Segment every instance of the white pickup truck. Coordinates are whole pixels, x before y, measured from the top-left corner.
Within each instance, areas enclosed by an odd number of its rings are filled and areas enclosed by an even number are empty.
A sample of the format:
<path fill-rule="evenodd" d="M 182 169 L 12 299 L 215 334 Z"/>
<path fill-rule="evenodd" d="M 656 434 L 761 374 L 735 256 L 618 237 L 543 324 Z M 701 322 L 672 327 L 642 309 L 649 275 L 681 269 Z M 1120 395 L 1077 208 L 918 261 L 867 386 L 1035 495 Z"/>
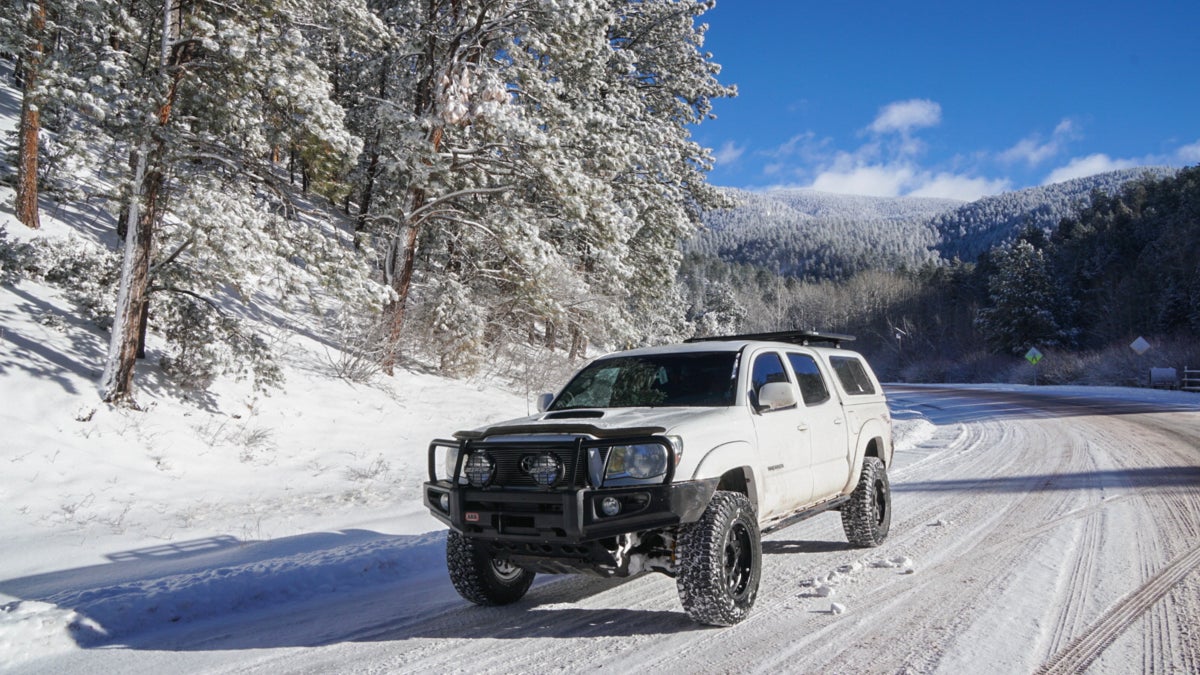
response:
<path fill-rule="evenodd" d="M 728 626 L 745 619 L 754 603 L 761 575 L 761 534 L 824 511 L 839 510 L 849 543 L 865 548 L 881 544 L 890 526 L 890 489 L 886 472 L 894 454 L 890 419 L 883 391 L 862 355 L 840 348 L 853 337 L 798 331 L 697 339 L 684 344 L 619 352 L 596 359 L 577 373 L 558 395 L 542 395 L 537 415 L 456 434 L 454 440 L 434 440 L 429 447 L 429 480 L 424 485 L 424 503 L 448 527 L 447 564 L 454 586 L 464 598 L 483 605 L 509 604 L 523 597 L 536 573 L 582 572 L 620 577 L 654 570 L 675 577 L 682 606 L 696 622 Z"/>

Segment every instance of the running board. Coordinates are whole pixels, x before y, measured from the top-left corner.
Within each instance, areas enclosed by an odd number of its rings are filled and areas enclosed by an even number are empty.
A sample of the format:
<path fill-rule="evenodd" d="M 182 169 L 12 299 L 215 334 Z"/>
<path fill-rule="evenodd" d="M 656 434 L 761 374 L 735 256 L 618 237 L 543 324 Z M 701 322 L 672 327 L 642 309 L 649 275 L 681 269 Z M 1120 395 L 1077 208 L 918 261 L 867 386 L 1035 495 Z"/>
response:
<path fill-rule="evenodd" d="M 846 495 L 812 506 L 806 508 L 769 525 L 762 529 L 762 534 L 767 534 L 785 528 L 829 510 L 835 509 L 850 500 L 850 496 Z"/>

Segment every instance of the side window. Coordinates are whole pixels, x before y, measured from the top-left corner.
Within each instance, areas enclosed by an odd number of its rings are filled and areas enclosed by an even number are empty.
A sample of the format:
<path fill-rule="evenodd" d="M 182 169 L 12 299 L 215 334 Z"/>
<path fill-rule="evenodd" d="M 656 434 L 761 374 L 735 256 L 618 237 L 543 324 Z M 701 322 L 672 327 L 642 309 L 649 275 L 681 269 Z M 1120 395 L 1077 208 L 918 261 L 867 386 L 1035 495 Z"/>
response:
<path fill-rule="evenodd" d="M 752 391 L 754 398 L 753 403 L 757 404 L 757 394 L 765 384 L 773 382 L 789 382 L 790 380 L 785 370 L 781 359 L 777 353 L 769 352 L 758 355 L 754 362 L 751 379 Z"/>
<path fill-rule="evenodd" d="M 868 395 L 876 393 L 875 387 L 860 361 L 853 357 L 831 357 L 830 362 L 844 390 L 850 395 Z"/>
<path fill-rule="evenodd" d="M 791 366 L 797 377 L 803 401 L 808 406 L 819 404 L 828 400 L 830 395 L 816 362 L 811 356 L 804 354 L 788 353 L 787 357 Z"/>

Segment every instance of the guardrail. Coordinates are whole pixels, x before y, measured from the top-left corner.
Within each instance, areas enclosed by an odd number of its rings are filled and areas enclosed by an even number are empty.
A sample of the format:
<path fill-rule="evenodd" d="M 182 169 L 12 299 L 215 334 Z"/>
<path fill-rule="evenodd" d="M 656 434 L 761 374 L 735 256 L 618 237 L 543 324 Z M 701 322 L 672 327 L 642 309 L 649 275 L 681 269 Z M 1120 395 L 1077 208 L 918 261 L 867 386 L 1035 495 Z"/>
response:
<path fill-rule="evenodd" d="M 1184 367 L 1183 376 L 1181 380 L 1181 389 L 1187 391 L 1200 392 L 1200 369 L 1192 369 L 1189 367 Z"/>

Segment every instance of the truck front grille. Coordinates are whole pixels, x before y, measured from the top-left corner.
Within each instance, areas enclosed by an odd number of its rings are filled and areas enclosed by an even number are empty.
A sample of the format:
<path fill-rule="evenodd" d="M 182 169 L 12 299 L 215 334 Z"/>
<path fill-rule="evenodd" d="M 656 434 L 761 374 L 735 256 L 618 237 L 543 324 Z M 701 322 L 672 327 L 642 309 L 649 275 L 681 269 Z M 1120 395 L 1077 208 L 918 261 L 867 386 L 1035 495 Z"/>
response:
<path fill-rule="evenodd" d="M 504 448 L 492 446 L 485 450 L 495 463 L 496 474 L 491 485 L 501 487 L 556 489 L 574 486 L 584 486 L 587 482 L 586 460 L 580 461 L 580 452 L 573 448 L 563 449 Z M 539 485 L 527 469 L 539 455 L 552 454 L 563 469 L 560 478 L 549 488 Z"/>

